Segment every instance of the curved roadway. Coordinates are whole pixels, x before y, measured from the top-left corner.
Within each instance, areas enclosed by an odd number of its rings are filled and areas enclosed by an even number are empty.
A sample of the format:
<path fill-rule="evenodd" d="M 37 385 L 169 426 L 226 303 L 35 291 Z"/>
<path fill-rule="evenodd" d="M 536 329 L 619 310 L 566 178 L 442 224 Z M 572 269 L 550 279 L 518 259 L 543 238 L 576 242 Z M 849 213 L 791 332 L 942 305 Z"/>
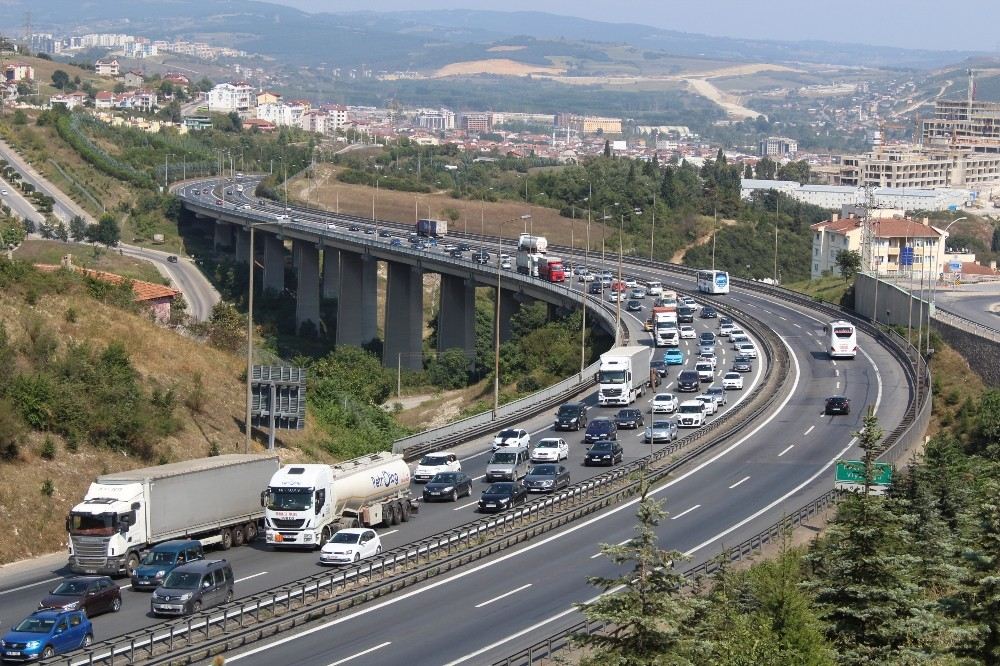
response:
<path fill-rule="evenodd" d="M 712 557 L 723 545 L 734 545 L 832 486 L 832 462 L 853 455 L 853 434 L 859 427 L 864 404 L 873 404 L 887 431 L 902 419 L 906 401 L 897 397 L 908 392 L 904 371 L 890 354 L 864 335 L 858 336 L 862 352 L 855 361 L 829 361 L 824 351 L 823 322 L 803 309 L 736 288 L 726 299 L 771 326 L 791 350 L 794 390 L 774 412 L 656 489 L 671 515 L 658 530 L 664 546 L 688 552 L 696 563 Z M 423 663 L 484 663 L 579 620 L 571 605 L 595 596 L 585 579 L 592 575 L 613 576 L 617 570 L 598 554 L 598 543 L 622 541 L 632 536 L 634 501 L 605 511 L 484 562 L 282 638 L 261 643 L 227 660 L 270 665 L 278 660 L 304 664 L 363 663 L 410 663 L 417 652 Z M 236 570 L 238 595 L 251 594 L 315 571 L 315 553 L 272 553 L 257 544 L 226 553 Z M 60 574 L 50 565 L 22 566 L 0 586 L 0 618 L 17 618 L 28 612 Z M 457 503 L 426 505 L 417 520 L 382 533 L 388 549 L 472 519 L 473 506 L 468 498 Z M 151 624 L 146 594 L 127 592 L 124 612 L 94 619 L 98 640 Z M 457 448 L 465 470 L 475 477 L 484 472 L 488 442 L 481 440 Z M 823 398 L 836 392 L 850 396 L 854 409 L 849 417 L 823 417 Z M 361 223 L 358 218 L 295 209 L 294 217 L 319 225 Z M 688 279 L 631 266 L 628 272 L 692 291 L 694 286 Z M 569 464 L 575 482 L 591 473 L 579 465 L 583 449 L 574 433 L 567 433 L 573 454 Z M 642 457 L 650 448 L 636 435 L 622 431 L 627 460 Z M 550 436 L 551 414 L 543 414 L 522 424 L 535 437 Z M 639 331 L 638 318 L 627 316 L 634 340 L 649 339 Z M 245 203 L 264 211 L 281 211 L 281 207 L 248 199 Z M 729 368 L 733 351 L 720 356 L 720 373 Z M 379 226 L 397 231 L 408 227 L 379 221 Z M 681 366 L 671 366 L 667 382 L 674 380 Z M 615 411 L 594 407 L 591 416 Z M 585 400 L 595 403 L 592 391 Z"/>

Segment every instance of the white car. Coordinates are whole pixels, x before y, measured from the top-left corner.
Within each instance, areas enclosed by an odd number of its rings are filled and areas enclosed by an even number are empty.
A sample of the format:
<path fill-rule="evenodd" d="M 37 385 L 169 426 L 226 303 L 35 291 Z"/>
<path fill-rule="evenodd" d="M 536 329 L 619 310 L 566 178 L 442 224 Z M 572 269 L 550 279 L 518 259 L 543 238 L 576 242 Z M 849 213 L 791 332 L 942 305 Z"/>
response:
<path fill-rule="evenodd" d="M 503 259 L 505 260 L 501 261 L 500 267 L 503 269 L 508 270 L 512 269 L 512 264 L 510 260 L 508 259 Z"/>
<path fill-rule="evenodd" d="M 699 376 L 700 381 L 704 382 L 711 381 L 714 377 L 714 369 L 711 363 L 706 361 L 700 361 L 696 363 L 695 369 Z"/>
<path fill-rule="evenodd" d="M 537 443 L 530 456 L 532 462 L 558 462 L 562 460 L 568 460 L 569 454 L 569 448 L 567 443 L 564 439 L 558 438 L 543 438 Z"/>
<path fill-rule="evenodd" d="M 679 329 L 681 339 L 696 339 L 696 332 L 693 326 L 687 325 L 682 325 Z"/>
<path fill-rule="evenodd" d="M 5 196 L 6 196 L 9 194 L 8 190 L 4 189 L 2 190 L 0 190 L 0 195 Z"/>
<path fill-rule="evenodd" d="M 593 273 L 587 272 L 586 273 L 582 273 L 578 276 L 578 280 L 584 282 L 590 282 L 595 281 L 596 277 Z"/>
<path fill-rule="evenodd" d="M 741 373 L 737 372 L 727 372 L 723 378 L 722 384 L 724 389 L 729 390 L 743 390 L 743 377 Z"/>
<path fill-rule="evenodd" d="M 698 358 L 699 362 L 700 361 L 706 362 L 711 364 L 713 371 L 717 366 L 717 356 L 713 353 L 701 353 Z"/>
<path fill-rule="evenodd" d="M 503 447 L 511 447 L 516 448 L 521 447 L 530 448 L 530 436 L 527 431 L 520 429 L 506 429 L 499 432 L 494 439 L 492 447 L 493 451 Z"/>
<path fill-rule="evenodd" d="M 413 481 L 420 483 L 426 483 L 436 474 L 440 472 L 457 472 L 462 471 L 461 464 L 456 454 L 448 451 L 442 451 L 427 454 L 421 458 L 413 473 Z"/>
<path fill-rule="evenodd" d="M 706 415 L 714 415 L 718 408 L 717 402 L 713 396 L 702 394 L 695 398 L 705 404 L 705 411 Z"/>
<path fill-rule="evenodd" d="M 625 277 L 623 281 L 625 286 L 629 288 L 636 287 L 638 283 L 637 282 L 636 278 L 632 277 Z"/>
<path fill-rule="evenodd" d="M 322 548 L 320 552 L 320 564 L 332 565 L 341 564 L 350 564 L 366 558 L 380 554 L 382 550 L 380 539 L 378 535 L 374 530 L 367 528 L 349 528 L 339 530 Z"/>
<path fill-rule="evenodd" d="M 290 220 L 289 215 L 285 214 L 279 214 L 275 216 L 275 219 L 280 220 Z"/>
<path fill-rule="evenodd" d="M 612 303 L 617 303 L 620 297 L 619 292 L 612 290 L 608 295 L 608 301 Z"/>
<path fill-rule="evenodd" d="M 700 427 L 704 424 L 706 416 L 706 406 L 704 402 L 697 399 L 687 400 L 680 404 L 676 420 L 678 427 Z"/>
<path fill-rule="evenodd" d="M 719 335 L 723 337 L 728 337 L 732 332 L 734 325 L 730 323 L 725 323 L 720 326 L 719 331 Z"/>
<path fill-rule="evenodd" d="M 676 412 L 678 408 L 678 401 L 675 395 L 668 393 L 658 393 L 649 401 L 651 414 L 662 413 L 668 414 Z"/>
<path fill-rule="evenodd" d="M 755 346 L 750 342 L 741 342 L 739 346 L 735 348 L 738 354 L 749 357 L 749 358 L 756 359 L 758 355 Z"/>

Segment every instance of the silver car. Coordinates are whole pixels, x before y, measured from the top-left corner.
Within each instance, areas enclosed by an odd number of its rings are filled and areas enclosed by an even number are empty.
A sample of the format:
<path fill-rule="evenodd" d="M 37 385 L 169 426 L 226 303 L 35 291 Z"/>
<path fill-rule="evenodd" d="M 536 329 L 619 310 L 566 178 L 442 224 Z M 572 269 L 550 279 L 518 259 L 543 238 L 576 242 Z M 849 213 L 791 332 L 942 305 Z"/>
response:
<path fill-rule="evenodd" d="M 672 420 L 657 420 L 646 428 L 644 438 L 647 443 L 652 442 L 672 442 L 678 437 L 678 431 L 676 422 Z"/>

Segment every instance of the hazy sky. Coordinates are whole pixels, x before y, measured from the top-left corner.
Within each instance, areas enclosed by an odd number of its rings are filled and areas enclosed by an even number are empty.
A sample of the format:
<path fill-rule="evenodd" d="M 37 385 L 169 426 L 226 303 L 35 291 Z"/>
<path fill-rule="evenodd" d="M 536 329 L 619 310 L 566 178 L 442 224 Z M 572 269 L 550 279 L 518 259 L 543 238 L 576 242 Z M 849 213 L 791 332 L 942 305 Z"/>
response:
<path fill-rule="evenodd" d="M 626 0 L 620 3 L 591 0 L 419 0 L 368 0 L 362 3 L 350 3 L 343 0 L 268 0 L 310 11 L 350 11 L 356 9 L 379 11 L 464 8 L 508 11 L 535 10 L 605 21 L 642 23 L 675 30 L 725 36 L 784 40 L 811 39 L 945 50 L 1000 51 L 1000 3 L 996 0 L 840 0 L 836 2 L 817 0 Z"/>

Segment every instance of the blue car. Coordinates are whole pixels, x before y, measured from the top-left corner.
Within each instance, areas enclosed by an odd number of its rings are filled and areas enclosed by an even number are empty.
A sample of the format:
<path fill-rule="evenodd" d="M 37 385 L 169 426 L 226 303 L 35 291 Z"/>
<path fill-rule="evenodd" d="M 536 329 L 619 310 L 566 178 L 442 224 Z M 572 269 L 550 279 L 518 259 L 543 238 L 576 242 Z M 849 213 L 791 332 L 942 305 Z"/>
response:
<path fill-rule="evenodd" d="M 663 357 L 663 361 L 665 365 L 684 365 L 684 355 L 682 351 L 678 349 L 670 349 L 665 351 Z"/>
<path fill-rule="evenodd" d="M 35 612 L 6 633 L 0 643 L 0 658 L 6 662 L 25 662 L 48 658 L 58 654 L 66 653 L 91 644 L 93 640 L 93 629 L 90 621 L 83 610 L 66 611 L 46 610 Z"/>

